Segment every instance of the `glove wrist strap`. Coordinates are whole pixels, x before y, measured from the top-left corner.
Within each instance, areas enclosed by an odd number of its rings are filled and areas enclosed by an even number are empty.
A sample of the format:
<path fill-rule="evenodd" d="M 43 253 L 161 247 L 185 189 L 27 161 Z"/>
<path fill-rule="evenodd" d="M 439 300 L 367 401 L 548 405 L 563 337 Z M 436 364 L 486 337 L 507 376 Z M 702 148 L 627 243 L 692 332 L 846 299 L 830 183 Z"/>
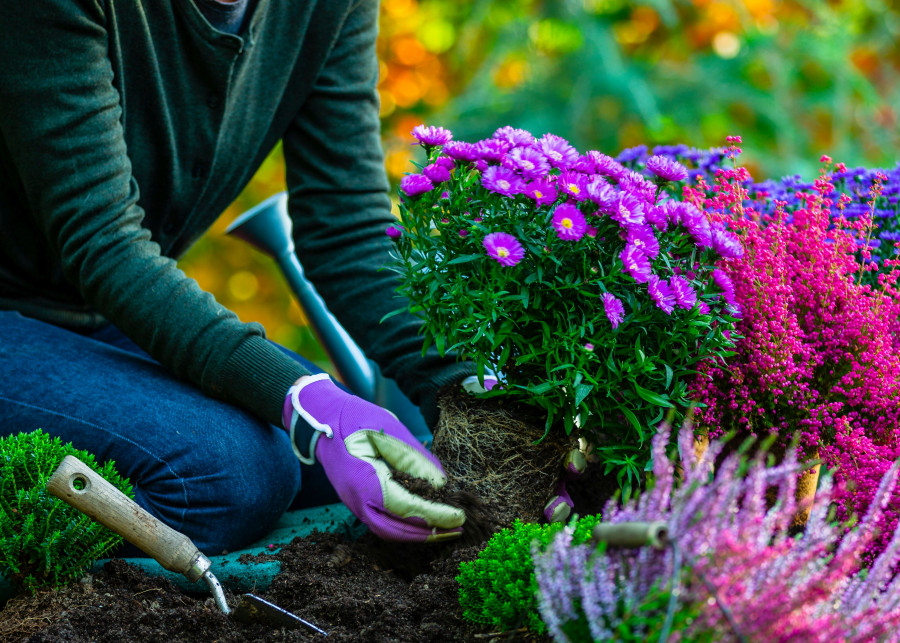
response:
<path fill-rule="evenodd" d="M 321 423 L 306 411 L 302 406 L 299 399 L 299 393 L 306 387 L 316 382 L 330 379 L 328 373 L 322 373 L 302 378 L 301 382 L 294 385 L 288 390 L 287 396 L 290 400 L 292 409 L 291 417 L 288 428 L 293 452 L 302 464 L 311 465 L 316 464 L 315 451 L 316 445 L 322 434 L 329 438 L 333 438 L 333 430 L 331 426 Z M 306 455 L 302 452 L 298 444 L 308 444 Z M 298 421 L 302 418 L 303 422 Z"/>

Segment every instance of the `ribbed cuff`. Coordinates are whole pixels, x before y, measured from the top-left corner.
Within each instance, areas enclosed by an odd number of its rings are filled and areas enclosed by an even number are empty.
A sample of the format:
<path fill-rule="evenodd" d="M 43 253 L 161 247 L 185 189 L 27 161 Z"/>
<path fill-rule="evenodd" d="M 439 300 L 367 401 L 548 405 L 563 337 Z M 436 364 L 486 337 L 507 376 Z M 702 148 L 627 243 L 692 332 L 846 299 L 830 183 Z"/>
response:
<path fill-rule="evenodd" d="M 260 336 L 249 336 L 242 341 L 226 362 L 223 369 L 222 391 L 226 400 L 233 402 L 277 426 L 282 426 L 282 412 L 286 394 L 291 385 L 301 376 L 310 374 L 308 370 Z"/>

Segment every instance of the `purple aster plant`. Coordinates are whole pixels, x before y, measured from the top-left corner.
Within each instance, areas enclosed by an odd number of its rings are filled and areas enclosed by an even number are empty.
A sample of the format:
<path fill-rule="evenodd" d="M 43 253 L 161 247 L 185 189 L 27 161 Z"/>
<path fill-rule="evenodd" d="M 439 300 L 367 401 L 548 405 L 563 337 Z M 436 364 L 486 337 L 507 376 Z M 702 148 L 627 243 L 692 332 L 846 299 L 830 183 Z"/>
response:
<path fill-rule="evenodd" d="M 587 225 L 584 215 L 573 205 L 566 203 L 558 206 L 553 214 L 552 221 L 552 225 L 556 231 L 558 238 L 568 241 L 576 241 L 581 239 L 584 235 L 586 231 Z"/>
<path fill-rule="evenodd" d="M 744 253 L 743 248 L 737 238 L 730 232 L 719 226 L 712 229 L 711 238 L 712 248 L 724 258 L 741 258 Z"/>
<path fill-rule="evenodd" d="M 697 295 L 690 283 L 684 276 L 676 275 L 669 280 L 669 284 L 677 306 L 690 311 L 697 302 Z"/>
<path fill-rule="evenodd" d="M 608 292 L 603 294 L 603 301 L 604 311 L 613 329 L 617 329 L 624 319 L 624 307 L 623 302 L 610 293 Z"/>
<path fill-rule="evenodd" d="M 553 167 L 560 169 L 566 169 L 573 165 L 579 158 L 578 152 L 564 139 L 558 136 L 551 134 L 545 134 L 538 142 L 538 146 Z"/>
<path fill-rule="evenodd" d="M 644 211 L 644 207 L 641 201 L 629 193 L 619 192 L 610 214 L 611 218 L 619 223 L 624 228 L 634 225 L 639 225 L 645 223 Z"/>
<path fill-rule="evenodd" d="M 556 201 L 558 194 L 556 187 L 548 181 L 539 179 L 528 183 L 522 193 L 529 198 L 533 200 L 540 206 L 552 204 Z"/>
<path fill-rule="evenodd" d="M 499 139 L 487 139 L 475 143 L 475 149 L 480 159 L 492 163 L 500 163 L 505 157 L 510 148 L 509 142 Z"/>
<path fill-rule="evenodd" d="M 421 174 L 408 174 L 401 179 L 400 186 L 400 190 L 405 194 L 409 196 L 417 196 L 425 193 L 431 191 L 434 187 L 433 183 L 428 177 Z"/>
<path fill-rule="evenodd" d="M 563 171 L 557 178 L 556 184 L 561 191 L 577 201 L 583 201 L 588 197 L 587 188 L 587 176 L 579 172 L 571 171 Z"/>
<path fill-rule="evenodd" d="M 443 146 L 442 153 L 459 162 L 470 163 L 474 162 L 480 158 L 478 151 L 473 143 L 459 141 L 452 141 Z"/>
<path fill-rule="evenodd" d="M 515 147 L 502 160 L 503 165 L 517 172 L 527 180 L 532 180 L 542 178 L 546 176 L 550 169 L 550 164 L 541 152 L 535 148 L 531 147 Z"/>
<path fill-rule="evenodd" d="M 669 182 L 682 181 L 687 178 L 687 169 L 679 163 L 664 156 L 658 155 L 654 155 L 649 158 L 646 163 L 646 169 L 656 175 L 660 181 Z"/>
<path fill-rule="evenodd" d="M 659 256 L 660 248 L 658 241 L 651 226 L 647 224 L 639 224 L 628 227 L 626 234 L 626 239 L 627 243 L 640 249 L 650 260 L 654 260 Z"/>
<path fill-rule="evenodd" d="M 613 158 L 597 151 L 591 151 L 587 154 L 594 164 L 594 173 L 602 175 L 611 178 L 617 181 L 626 175 L 627 169 L 620 163 Z"/>
<path fill-rule="evenodd" d="M 525 251 L 522 245 L 513 235 L 502 232 L 496 232 L 486 235 L 483 240 L 482 244 L 489 256 L 496 260 L 499 264 L 505 267 L 511 267 L 517 265 L 524 257 Z"/>
<path fill-rule="evenodd" d="M 536 143 L 535 137 L 528 131 L 521 129 L 514 128 L 510 126 L 506 126 L 498 129 L 494 132 L 492 138 L 504 141 L 512 148 L 532 146 Z"/>
<path fill-rule="evenodd" d="M 651 298 L 657 306 L 667 314 L 671 314 L 675 308 L 676 299 L 674 294 L 667 281 L 661 279 L 656 275 L 650 275 L 648 281 L 648 291 Z"/>
<path fill-rule="evenodd" d="M 481 179 L 484 187 L 493 192 L 507 196 L 514 196 L 521 193 L 525 186 L 521 178 L 515 174 L 512 170 L 501 166 L 490 166 L 483 171 Z"/>
<path fill-rule="evenodd" d="M 623 264 L 623 272 L 629 275 L 638 283 L 645 283 L 651 278 L 651 265 L 650 260 L 642 250 L 634 245 L 628 244 L 621 252 L 619 256 Z"/>
<path fill-rule="evenodd" d="M 443 183 L 450 180 L 451 176 L 450 171 L 443 165 L 439 165 L 438 163 L 434 163 L 425 166 L 422 173 L 435 184 Z"/>
<path fill-rule="evenodd" d="M 451 141 L 453 137 L 451 131 L 439 126 L 427 126 L 421 124 L 414 127 L 411 133 L 414 138 L 423 146 L 430 147 L 441 146 Z"/>

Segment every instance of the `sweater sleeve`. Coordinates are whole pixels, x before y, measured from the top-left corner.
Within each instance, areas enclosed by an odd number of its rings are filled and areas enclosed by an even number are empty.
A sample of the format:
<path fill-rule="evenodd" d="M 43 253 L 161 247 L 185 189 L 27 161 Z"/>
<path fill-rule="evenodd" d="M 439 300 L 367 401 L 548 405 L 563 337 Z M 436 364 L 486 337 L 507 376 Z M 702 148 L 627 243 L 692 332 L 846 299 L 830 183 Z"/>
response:
<path fill-rule="evenodd" d="M 377 30 L 378 4 L 376 0 L 360 0 L 350 8 L 337 39 L 308 99 L 284 137 L 289 203 L 298 255 L 308 276 L 331 310 L 366 354 L 380 366 L 384 374 L 393 378 L 415 404 L 427 402 L 442 385 L 457 381 L 472 372 L 470 366 L 458 363 L 450 356 L 442 358 L 433 350 L 422 356 L 421 322 L 411 314 L 396 315 L 380 324 L 380 319 L 387 313 L 402 307 L 404 302 L 395 295 L 397 284 L 395 273 L 384 269 L 390 258 L 392 243 L 384 231 L 393 222 L 380 137 L 379 105 L 377 91 L 378 65 L 375 49 Z"/>
<path fill-rule="evenodd" d="M 266 342 L 261 325 L 242 323 L 177 268 L 175 261 L 163 255 L 142 222 L 145 213 L 139 205 L 139 192 L 124 141 L 120 97 L 114 86 L 103 2 L 87 0 L 44 0 L 34 3 L 0 2 L 0 20 L 8 34 L 0 43 L 0 129 L 29 206 L 28 214 L 44 233 L 54 253 L 59 256 L 66 278 L 77 287 L 85 301 L 117 326 L 176 376 L 199 385 L 207 394 L 238 404 L 273 423 L 280 424 L 282 399 L 291 382 L 306 371 Z"/>

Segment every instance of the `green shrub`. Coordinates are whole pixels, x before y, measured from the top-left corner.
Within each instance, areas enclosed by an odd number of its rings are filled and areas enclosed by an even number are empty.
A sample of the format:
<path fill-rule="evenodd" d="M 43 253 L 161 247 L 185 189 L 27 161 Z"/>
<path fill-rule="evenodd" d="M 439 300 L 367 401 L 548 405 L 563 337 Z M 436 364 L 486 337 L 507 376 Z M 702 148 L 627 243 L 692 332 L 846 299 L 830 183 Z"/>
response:
<path fill-rule="evenodd" d="M 456 580 L 459 584 L 459 599 L 464 618 L 499 631 L 512 630 L 523 626 L 536 633 L 547 632 L 537 608 L 536 597 L 537 588 L 532 557 L 532 544 L 542 550 L 553 540 L 553 536 L 563 528 L 562 522 L 540 525 L 516 520 L 511 528 L 503 529 L 492 537 L 476 560 L 462 563 Z M 593 527 L 600 521 L 600 516 L 586 516 L 572 523 L 574 543 L 582 544 L 590 540 Z"/>
<path fill-rule="evenodd" d="M 46 483 L 66 455 L 74 455 L 131 498 L 133 494 L 130 483 L 119 475 L 111 461 L 100 467 L 92 455 L 37 430 L 31 433 L 20 433 L 0 439 L 0 573 L 10 579 L 19 589 L 34 592 L 37 588 L 60 586 L 78 578 L 87 568 L 121 542 L 122 538 L 46 491 Z"/>

